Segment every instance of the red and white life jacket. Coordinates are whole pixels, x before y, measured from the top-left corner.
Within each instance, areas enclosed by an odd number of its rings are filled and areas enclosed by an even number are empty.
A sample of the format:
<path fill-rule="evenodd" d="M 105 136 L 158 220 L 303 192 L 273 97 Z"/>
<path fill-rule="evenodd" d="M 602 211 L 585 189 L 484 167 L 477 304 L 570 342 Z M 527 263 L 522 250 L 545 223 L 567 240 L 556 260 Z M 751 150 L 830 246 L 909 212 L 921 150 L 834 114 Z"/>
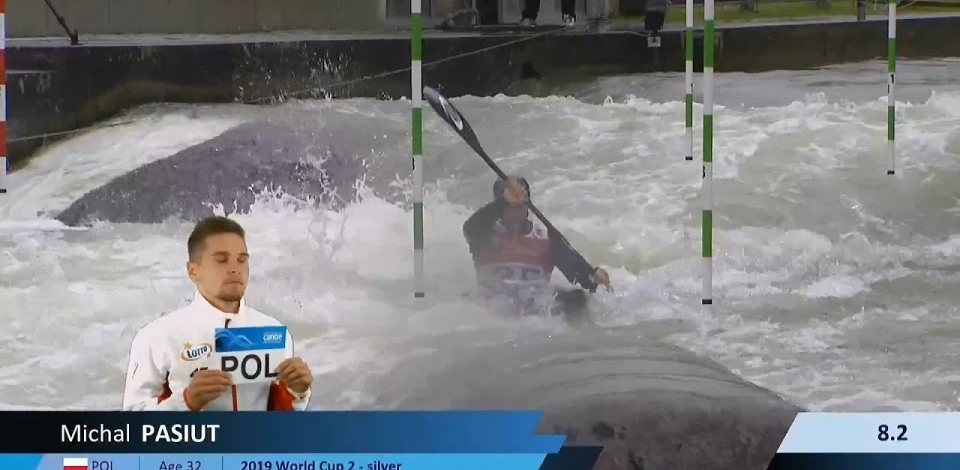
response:
<path fill-rule="evenodd" d="M 518 286 L 545 285 L 549 283 L 554 267 L 550 251 L 550 243 L 547 228 L 538 221 L 532 221 L 533 227 L 529 233 L 519 234 L 509 232 L 499 221 L 494 227 L 491 243 L 478 254 L 476 266 L 479 284 L 484 287 L 495 288 L 512 285 Z"/>

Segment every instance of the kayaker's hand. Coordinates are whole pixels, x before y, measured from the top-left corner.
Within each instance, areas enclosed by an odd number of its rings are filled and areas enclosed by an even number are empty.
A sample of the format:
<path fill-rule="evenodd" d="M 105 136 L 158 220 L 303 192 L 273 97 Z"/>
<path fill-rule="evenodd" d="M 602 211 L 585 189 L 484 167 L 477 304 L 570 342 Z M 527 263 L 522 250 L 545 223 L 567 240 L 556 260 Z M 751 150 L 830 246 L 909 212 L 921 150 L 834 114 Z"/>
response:
<path fill-rule="evenodd" d="M 612 289 L 610 285 L 610 281 L 608 273 L 602 268 L 596 268 L 591 276 L 591 279 L 595 284 L 604 286 L 609 292 Z"/>

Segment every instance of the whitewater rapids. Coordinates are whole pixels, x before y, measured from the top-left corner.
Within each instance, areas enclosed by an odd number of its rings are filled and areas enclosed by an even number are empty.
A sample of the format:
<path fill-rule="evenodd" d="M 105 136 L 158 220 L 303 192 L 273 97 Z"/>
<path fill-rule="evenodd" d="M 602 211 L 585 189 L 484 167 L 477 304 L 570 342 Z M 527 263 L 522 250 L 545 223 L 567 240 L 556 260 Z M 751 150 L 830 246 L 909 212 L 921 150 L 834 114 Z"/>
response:
<path fill-rule="evenodd" d="M 813 71 L 718 75 L 715 142 L 715 306 L 700 306 L 700 165 L 683 159 L 683 77 L 677 73 L 610 78 L 552 90 L 566 97 L 454 98 L 491 155 L 509 172 L 528 176 L 536 204 L 593 263 L 607 266 L 618 292 L 597 298 L 601 326 L 634 331 L 645 339 L 665 341 L 714 359 L 745 378 L 812 410 L 947 410 L 956 408 L 960 343 L 960 203 L 960 61 L 900 62 L 898 80 L 898 176 L 886 176 L 886 94 L 883 63 L 858 64 Z M 237 105 L 143 107 L 116 119 L 135 123 L 84 133 L 47 149 L 29 167 L 10 176 L 11 190 L 0 201 L 0 334 L 0 407 L 39 409 L 117 409 L 130 339 L 136 330 L 151 319 L 182 304 L 193 293 L 184 274 L 186 223 L 171 220 L 160 225 L 98 224 L 89 229 L 66 228 L 53 217 L 86 192 L 123 173 L 213 137 L 237 124 L 295 111 L 330 120 L 341 114 L 363 115 L 399 158 L 409 159 L 409 101 L 302 101 L 269 108 Z M 493 342 L 530 335 L 562 334 L 570 327 L 558 321 L 533 319 L 513 323 L 495 319 L 462 297 L 475 280 L 460 228 L 468 214 L 488 199 L 493 174 L 438 118 L 425 111 L 425 170 L 429 183 L 425 204 L 427 299 L 412 300 L 412 217 L 410 208 L 368 196 L 340 211 L 320 211 L 292 198 L 262 197 L 250 213 L 236 216 L 248 230 L 253 257 L 250 302 L 288 322 L 325 392 L 314 397 L 315 408 L 367 408 L 382 405 L 375 377 L 445 341 Z"/>

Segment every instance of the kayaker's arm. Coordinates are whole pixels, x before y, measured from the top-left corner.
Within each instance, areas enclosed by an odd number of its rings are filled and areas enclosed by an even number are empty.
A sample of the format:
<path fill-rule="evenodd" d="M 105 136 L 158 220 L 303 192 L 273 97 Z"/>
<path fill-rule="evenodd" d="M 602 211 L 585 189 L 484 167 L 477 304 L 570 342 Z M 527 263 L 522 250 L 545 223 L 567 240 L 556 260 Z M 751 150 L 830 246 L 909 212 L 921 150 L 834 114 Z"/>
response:
<path fill-rule="evenodd" d="M 594 294 L 598 286 L 591 278 L 594 272 L 594 268 L 587 263 L 578 252 L 577 252 L 557 233 L 551 230 L 549 233 L 551 255 L 555 266 L 562 272 L 569 282 L 579 285 Z"/>
<path fill-rule="evenodd" d="M 489 245 L 491 241 L 495 224 L 503 215 L 506 204 L 503 198 L 498 198 L 482 207 L 469 217 L 463 226 L 463 233 L 472 254 L 476 255 L 478 249 Z"/>

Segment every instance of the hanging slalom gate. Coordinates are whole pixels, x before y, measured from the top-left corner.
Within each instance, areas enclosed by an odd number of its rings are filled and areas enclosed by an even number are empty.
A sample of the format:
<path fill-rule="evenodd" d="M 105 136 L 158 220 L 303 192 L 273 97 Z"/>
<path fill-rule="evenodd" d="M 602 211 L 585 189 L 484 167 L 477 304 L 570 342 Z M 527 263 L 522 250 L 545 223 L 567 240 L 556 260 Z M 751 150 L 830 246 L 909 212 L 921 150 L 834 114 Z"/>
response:
<path fill-rule="evenodd" d="M 0 193 L 7 193 L 7 176 L 9 172 L 9 160 L 7 156 L 6 104 L 7 100 L 5 56 L 5 41 L 6 37 L 5 24 L 5 0 L 0 0 Z"/>
<path fill-rule="evenodd" d="M 702 304 L 707 305 L 712 304 L 713 240 L 713 180 L 713 122 L 714 63 L 715 41 L 714 20 L 715 4 L 714 0 L 705 0 L 704 7 L 704 26 L 703 107 L 702 182 L 702 250 L 703 288 Z"/>
<path fill-rule="evenodd" d="M 424 288 L 423 217 L 423 195 L 424 197 L 422 158 L 422 16 L 422 0 L 411 0 L 411 94 L 413 185 L 413 223 L 414 255 L 414 275 L 415 279 L 414 298 L 421 298 L 425 296 Z"/>
<path fill-rule="evenodd" d="M 894 89 L 895 85 L 896 61 L 896 53 L 897 49 L 896 42 L 897 0 L 888 0 L 888 43 L 887 66 L 888 97 L 887 110 L 887 148 L 889 163 L 887 175 L 895 175 L 896 148 L 895 143 L 896 106 Z"/>
<path fill-rule="evenodd" d="M 687 140 L 685 161 L 693 161 L 694 141 L 693 129 L 694 115 L 694 4 L 694 0 L 686 0 L 685 23 L 685 85 L 686 90 L 685 101 L 685 135 Z"/>
<path fill-rule="evenodd" d="M 701 203 L 702 203 L 701 233 L 702 241 L 701 257 L 702 267 L 702 305 L 709 305 L 713 304 L 713 170 L 714 86 L 715 32 L 715 0 L 704 0 L 703 89 L 703 122 Z M 897 0 L 888 0 L 887 75 L 887 144 L 886 149 L 888 160 L 887 175 L 895 175 L 896 153 L 895 137 L 896 119 L 895 84 L 897 46 L 896 42 Z M 685 134 L 687 153 L 685 160 L 692 160 L 694 143 L 693 132 L 693 95 L 694 87 L 693 72 L 694 44 L 694 0 L 685 0 L 686 16 L 684 48 L 686 61 Z"/>

